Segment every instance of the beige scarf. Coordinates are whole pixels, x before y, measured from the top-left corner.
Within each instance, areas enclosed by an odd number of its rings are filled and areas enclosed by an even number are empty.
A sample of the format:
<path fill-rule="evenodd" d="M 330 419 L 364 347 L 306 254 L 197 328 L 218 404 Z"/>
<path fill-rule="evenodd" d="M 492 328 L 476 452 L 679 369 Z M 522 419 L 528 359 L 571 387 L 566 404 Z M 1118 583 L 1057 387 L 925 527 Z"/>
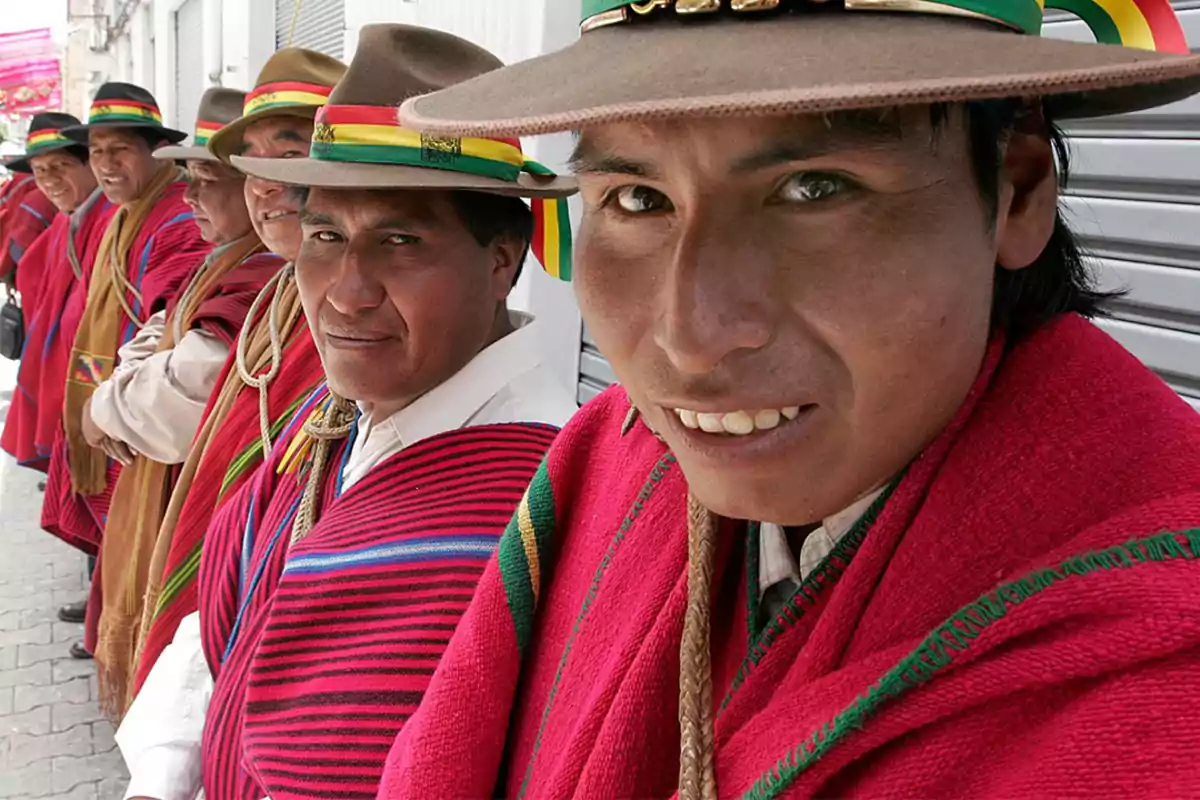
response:
<path fill-rule="evenodd" d="M 141 302 L 140 292 L 128 280 L 128 257 L 142 226 L 166 190 L 183 176 L 178 168 L 166 165 L 156 176 L 142 197 L 119 208 L 106 229 L 97 252 L 85 309 L 75 338 L 67 373 L 64 408 L 64 423 L 68 452 L 68 464 L 74 493 L 86 496 L 101 494 L 106 488 L 107 456 L 103 451 L 90 447 L 83 434 L 81 414 L 97 387 L 111 376 L 116 358 L 122 321 L 127 318 L 140 328 L 146 323 L 130 309 L 127 294 Z"/>

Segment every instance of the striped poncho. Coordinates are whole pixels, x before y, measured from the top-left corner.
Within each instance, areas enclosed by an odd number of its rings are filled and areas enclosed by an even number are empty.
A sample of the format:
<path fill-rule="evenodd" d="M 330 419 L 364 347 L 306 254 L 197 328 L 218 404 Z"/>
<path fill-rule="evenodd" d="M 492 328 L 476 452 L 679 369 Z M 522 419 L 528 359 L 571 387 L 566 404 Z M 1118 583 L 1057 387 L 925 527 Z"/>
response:
<path fill-rule="evenodd" d="M 373 798 L 391 741 L 416 707 L 506 523 L 557 430 L 534 422 L 467 427 L 422 440 L 387 459 L 339 497 L 341 467 L 352 445 L 344 440 L 331 451 L 318 523 L 304 539 L 288 547 L 305 475 L 279 471 L 289 433 L 248 485 L 219 512 L 210 529 L 201 568 L 201 614 L 205 654 L 216 679 L 204 737 L 204 789 L 212 800 L 285 800 L 302 797 Z"/>

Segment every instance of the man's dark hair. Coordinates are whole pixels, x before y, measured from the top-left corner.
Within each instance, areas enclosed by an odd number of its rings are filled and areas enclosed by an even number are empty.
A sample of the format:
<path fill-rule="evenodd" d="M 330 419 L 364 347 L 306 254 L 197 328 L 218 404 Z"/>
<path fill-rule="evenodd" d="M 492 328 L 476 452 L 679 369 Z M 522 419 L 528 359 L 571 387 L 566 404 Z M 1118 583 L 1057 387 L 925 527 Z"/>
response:
<path fill-rule="evenodd" d="M 501 237 L 506 237 L 523 244 L 522 254 L 513 278 L 514 287 L 519 278 L 528 254 L 534 231 L 533 215 L 528 205 L 519 198 L 480 192 L 459 190 L 451 192 L 451 202 L 464 225 L 481 247 L 487 247 Z"/>
<path fill-rule="evenodd" d="M 66 146 L 62 150 L 65 154 L 75 158 L 85 165 L 89 164 L 89 151 L 87 147 L 81 144 Z"/>
<path fill-rule="evenodd" d="M 1030 266 L 1019 270 L 996 268 L 992 310 L 992 325 L 1006 329 L 1013 340 L 1033 331 L 1056 315 L 1072 311 L 1091 318 L 1102 313 L 1101 304 L 1119 294 L 1099 291 L 1093 274 L 1084 262 L 1079 244 L 1064 220 L 1060 209 L 1056 216 L 1053 233 L 1041 255 Z M 999 100 L 967 103 L 967 120 L 974 174 L 990 217 L 994 221 L 999 195 L 999 182 L 1007 141 L 1026 115 L 1040 112 L 1025 101 Z M 1069 151 L 1064 134 L 1044 112 L 1040 111 L 1057 162 L 1059 187 L 1065 186 L 1069 175 Z M 933 109 L 935 127 L 945 117 L 946 109 L 941 105 Z"/>

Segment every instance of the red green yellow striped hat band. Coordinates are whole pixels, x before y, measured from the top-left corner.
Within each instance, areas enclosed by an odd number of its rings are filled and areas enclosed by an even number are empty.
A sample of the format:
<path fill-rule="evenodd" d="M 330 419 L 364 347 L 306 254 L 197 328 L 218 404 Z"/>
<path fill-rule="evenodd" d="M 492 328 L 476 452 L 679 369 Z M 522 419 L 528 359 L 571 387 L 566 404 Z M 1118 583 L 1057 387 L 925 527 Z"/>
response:
<path fill-rule="evenodd" d="M 265 83 L 247 95 L 243 110 L 243 116 L 248 116 L 255 113 L 284 107 L 305 106 L 323 106 L 327 101 L 333 87 L 319 84 L 291 81 Z"/>
<path fill-rule="evenodd" d="M 198 121 L 195 128 L 194 141 L 195 146 L 205 146 L 211 137 L 224 126 L 222 123 L 216 122 Z"/>
<path fill-rule="evenodd" d="M 842 0 L 845 11 L 882 11 L 963 16 L 990 21 L 1029 35 L 1040 35 L 1045 8 L 1071 11 L 1087 24 L 1098 42 L 1161 52 L 1184 54 L 1189 53 L 1184 34 L 1169 0 Z M 585 32 L 666 11 L 687 16 L 701 16 L 726 10 L 726 0 L 583 0 L 581 30 Z M 728 0 L 728 10 L 749 15 L 805 5 L 820 7 L 826 0 Z"/>
<path fill-rule="evenodd" d="M 30 132 L 26 139 L 26 157 L 36 155 L 42 151 L 59 149 L 78 144 L 65 136 L 58 129 L 43 129 Z"/>
<path fill-rule="evenodd" d="M 91 107 L 89 117 L 89 125 L 100 124 L 125 123 L 151 123 L 160 127 L 163 121 L 160 111 L 154 106 L 131 100 L 121 99 L 96 100 Z"/>
<path fill-rule="evenodd" d="M 519 140 L 514 138 L 439 137 L 425 135 L 398 125 L 395 107 L 337 105 L 324 107 L 317 112 L 310 158 L 320 161 L 390 165 L 442 170 L 516 183 L 522 173 L 555 178 L 554 171 L 524 156 Z M 531 204 L 535 222 L 535 236 L 530 248 L 548 273 L 563 280 L 571 280 L 572 241 L 568 206 L 565 198 L 531 198 Z"/>

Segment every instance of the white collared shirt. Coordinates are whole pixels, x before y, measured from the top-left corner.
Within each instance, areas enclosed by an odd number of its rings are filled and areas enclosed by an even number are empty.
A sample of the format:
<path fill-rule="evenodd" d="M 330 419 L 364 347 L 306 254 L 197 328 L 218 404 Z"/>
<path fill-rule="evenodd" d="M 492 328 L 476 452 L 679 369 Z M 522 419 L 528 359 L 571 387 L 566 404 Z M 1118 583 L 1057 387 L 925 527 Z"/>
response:
<path fill-rule="evenodd" d="M 444 432 L 477 425 L 512 422 L 541 422 L 561 427 L 577 409 L 572 396 L 541 363 L 537 342 L 539 327 L 528 314 L 509 312 L 516 330 L 485 349 L 458 373 L 405 408 L 376 423 L 366 413 L 359 419 L 359 431 L 343 472 L 343 488 L 349 488 L 390 457 L 409 445 Z M 182 620 L 173 640 L 158 659 L 115 736 L 131 775 L 126 798 L 143 796 L 163 800 L 192 800 L 200 793 L 202 726 L 214 683 L 202 653 L 199 613 L 193 613 Z"/>
<path fill-rule="evenodd" d="M 798 554 L 793 553 L 783 527 L 773 523 L 762 523 L 760 527 L 759 548 L 759 599 L 763 600 L 769 589 L 782 583 L 789 588 L 795 588 L 820 565 L 884 491 L 880 488 L 864 496 L 842 511 L 825 519 L 822 525 L 806 536 Z M 766 609 L 765 613 L 771 617 L 777 609 Z"/>

